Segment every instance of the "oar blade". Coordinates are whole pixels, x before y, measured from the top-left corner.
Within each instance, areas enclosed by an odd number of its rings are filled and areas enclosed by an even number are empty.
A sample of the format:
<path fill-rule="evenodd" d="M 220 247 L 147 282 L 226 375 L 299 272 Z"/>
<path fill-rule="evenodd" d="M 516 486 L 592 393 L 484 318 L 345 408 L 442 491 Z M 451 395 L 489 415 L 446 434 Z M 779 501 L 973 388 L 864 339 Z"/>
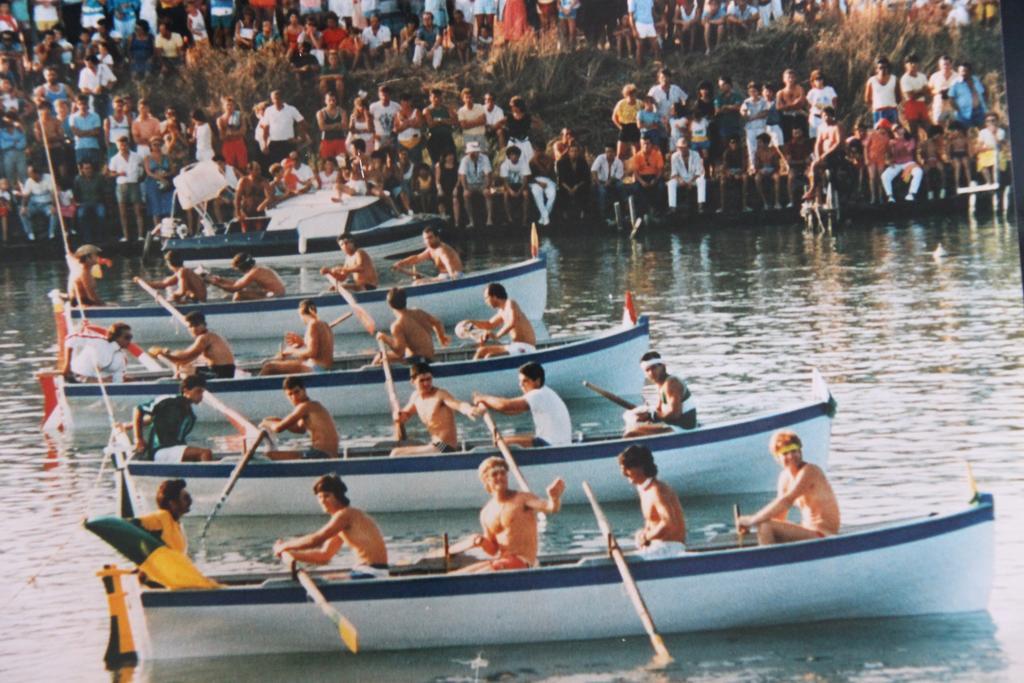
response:
<path fill-rule="evenodd" d="M 662 637 L 656 633 L 650 636 L 651 642 L 656 654 L 651 663 L 650 668 L 665 668 L 675 661 L 669 652 Z"/>
<path fill-rule="evenodd" d="M 340 637 L 342 641 L 345 645 L 353 654 L 357 654 L 359 650 L 359 645 L 358 632 L 354 625 L 344 617 L 339 614 L 338 628 Z"/>

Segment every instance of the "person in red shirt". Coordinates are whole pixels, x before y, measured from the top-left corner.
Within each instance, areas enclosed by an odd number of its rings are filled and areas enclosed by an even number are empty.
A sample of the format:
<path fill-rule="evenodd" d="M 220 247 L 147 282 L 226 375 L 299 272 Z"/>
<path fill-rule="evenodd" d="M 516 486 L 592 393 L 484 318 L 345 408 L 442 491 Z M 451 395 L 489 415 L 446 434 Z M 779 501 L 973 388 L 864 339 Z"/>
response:
<path fill-rule="evenodd" d="M 665 165 L 664 156 L 653 140 L 651 136 L 645 134 L 641 139 L 640 150 L 633 158 L 633 169 L 635 177 L 634 190 L 635 195 L 641 206 L 640 211 L 646 215 L 656 202 L 665 195 L 662 175 Z"/>

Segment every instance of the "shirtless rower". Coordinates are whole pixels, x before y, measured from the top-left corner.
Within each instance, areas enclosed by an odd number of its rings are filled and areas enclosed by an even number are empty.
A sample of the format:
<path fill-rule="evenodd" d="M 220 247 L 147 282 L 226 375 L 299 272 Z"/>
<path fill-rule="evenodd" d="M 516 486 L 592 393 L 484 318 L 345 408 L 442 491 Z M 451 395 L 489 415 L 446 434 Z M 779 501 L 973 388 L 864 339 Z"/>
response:
<path fill-rule="evenodd" d="M 197 310 L 185 315 L 186 323 L 195 341 L 184 350 L 174 351 L 161 347 L 151 347 L 148 352 L 155 357 L 163 356 L 180 368 L 202 356 L 208 365 L 197 367 L 195 373 L 207 379 L 229 379 L 235 377 L 235 361 L 233 353 L 228 343 L 221 336 L 207 328 L 205 315 Z"/>
<path fill-rule="evenodd" d="M 435 353 L 432 333 L 436 333 L 439 343 L 446 347 L 451 340 L 445 335 L 443 322 L 421 309 L 407 309 L 407 296 L 404 289 L 395 287 L 387 292 L 387 302 L 396 319 L 391 326 L 391 335 L 381 332 L 376 333 L 376 338 L 382 341 L 390 350 L 388 356 L 389 360 L 405 362 L 408 358 L 417 357 L 432 361 Z M 374 363 L 378 365 L 381 361 L 379 354 Z"/>
<path fill-rule="evenodd" d="M 457 399 L 448 392 L 433 385 L 433 378 L 429 365 L 422 362 L 412 363 L 409 380 L 415 389 L 407 404 L 394 418 L 396 422 L 403 424 L 416 414 L 426 427 L 431 438 L 431 443 L 426 445 L 396 447 L 391 451 L 390 456 L 398 456 L 457 452 L 458 435 L 454 412 L 457 411 L 472 420 L 476 420 L 477 414 L 473 406 Z"/>
<path fill-rule="evenodd" d="M 331 276 L 339 283 L 345 285 L 347 289 L 354 291 L 362 291 L 375 290 L 379 285 L 379 277 L 371 257 L 365 250 L 358 247 L 354 239 L 348 236 L 340 236 L 338 239 L 339 245 L 346 257 L 342 266 L 320 268 L 321 274 Z M 351 277 L 351 282 L 346 283 Z"/>
<path fill-rule="evenodd" d="M 97 265 L 101 249 L 91 244 L 86 244 L 79 247 L 74 253 L 74 258 L 77 262 L 69 274 L 67 294 L 72 305 L 91 306 L 101 306 L 105 304 L 97 292 L 96 283 L 91 271 L 93 267 Z"/>
<path fill-rule="evenodd" d="M 423 230 L 422 236 L 425 246 L 424 251 L 400 260 L 392 265 L 392 269 L 402 271 L 406 267 L 429 261 L 433 263 L 439 273 L 433 280 L 437 281 L 458 279 L 463 273 L 463 267 L 461 259 L 455 249 L 441 240 L 435 228 L 428 227 Z"/>
<path fill-rule="evenodd" d="M 234 205 L 236 217 L 240 223 L 242 232 L 254 232 L 264 228 L 266 221 L 264 213 L 259 207 L 270 195 L 268 184 L 262 175 L 262 169 L 259 162 L 254 161 L 249 163 L 246 174 L 240 178 L 235 193 Z"/>
<path fill-rule="evenodd" d="M 681 379 L 669 374 L 659 353 L 650 350 L 642 356 L 640 363 L 646 377 L 658 387 L 658 404 L 653 410 L 645 403 L 623 414 L 628 424 L 623 436 L 627 438 L 664 432 L 673 427 L 692 429 L 697 428 L 697 409 L 689 389 Z"/>
<path fill-rule="evenodd" d="M 327 323 L 319 319 L 316 305 L 312 299 L 304 299 L 299 302 L 298 313 L 306 326 L 305 337 L 301 338 L 293 332 L 286 333 L 285 338 L 288 347 L 281 351 L 278 357 L 263 364 L 259 374 L 263 375 L 329 372 L 333 366 L 334 342 L 333 332 Z"/>
<path fill-rule="evenodd" d="M 169 298 L 175 302 L 205 302 L 207 298 L 207 287 L 201 276 L 189 268 L 185 267 L 183 258 L 179 253 L 173 250 L 169 250 L 164 255 L 165 262 L 172 274 L 163 280 L 151 281 L 142 280 L 150 287 L 156 289 L 165 289 L 176 285 L 176 288 Z"/>
<path fill-rule="evenodd" d="M 477 563 L 463 569 L 458 573 L 471 573 L 532 568 L 537 565 L 538 540 L 537 513 L 555 514 L 560 510 L 565 484 L 561 478 L 555 479 L 546 489 L 548 499 L 544 500 L 531 493 L 511 490 L 508 486 L 508 466 L 501 457 L 493 456 L 483 461 L 478 469 L 479 476 L 491 498 L 480 512 L 480 522 L 484 533 L 474 536 L 473 545 L 496 558 Z"/>
<path fill-rule="evenodd" d="M 346 543 L 356 555 L 357 563 L 350 571 L 349 579 L 388 578 L 388 558 L 386 544 L 380 531 L 373 519 L 363 511 L 351 506 L 347 495 L 347 487 L 337 475 L 331 474 L 320 477 L 312 488 L 323 510 L 331 516 L 329 522 L 315 532 L 285 540 L 278 539 L 272 548 L 276 556 L 288 551 L 297 561 L 315 564 L 327 564 Z"/>
<path fill-rule="evenodd" d="M 534 362 L 523 364 L 519 369 L 519 385 L 523 393 L 522 397 L 506 398 L 473 392 L 473 402 L 481 415 L 485 409 L 492 409 L 507 415 L 516 415 L 530 410 L 534 425 L 534 433 L 503 437 L 507 444 L 527 447 L 558 446 L 571 444 L 572 439 L 572 426 L 569 412 L 565 404 L 555 391 L 545 385 L 545 374 L 542 366 Z"/>
<path fill-rule="evenodd" d="M 498 312 L 489 320 L 468 320 L 460 323 L 488 331 L 481 339 L 474 358 L 479 359 L 504 355 L 518 355 L 536 352 L 536 335 L 532 325 L 516 302 L 508 297 L 506 289 L 499 283 L 490 283 L 485 287 L 484 296 L 485 303 Z M 496 341 L 507 334 L 510 339 L 509 344 L 485 344 L 489 338 Z"/>
<path fill-rule="evenodd" d="M 645 525 L 637 531 L 634 538 L 639 554 L 646 559 L 659 559 L 685 553 L 686 528 L 683 510 L 677 494 L 668 484 L 657 479 L 658 469 L 651 452 L 646 446 L 634 444 L 625 449 L 618 457 L 621 472 L 628 481 L 635 486 L 639 495 Z"/>
<path fill-rule="evenodd" d="M 232 258 L 232 267 L 243 274 L 241 278 L 232 280 L 216 275 L 207 275 L 207 282 L 225 291 L 234 292 L 234 301 L 261 299 L 269 297 L 279 297 L 285 295 L 285 286 L 278 274 L 270 268 L 263 266 L 257 266 L 254 258 L 248 252 L 240 252 Z"/>
<path fill-rule="evenodd" d="M 337 458 L 339 453 L 339 437 L 332 417 L 322 404 L 309 398 L 302 378 L 291 376 L 284 379 L 283 389 L 289 401 L 295 406 L 291 413 L 284 418 L 268 417 L 261 421 L 260 426 L 275 433 L 280 433 L 287 430 L 298 434 L 309 433 L 312 447 L 303 451 L 269 451 L 266 456 L 273 460 L 310 459 Z"/>
<path fill-rule="evenodd" d="M 793 431 L 779 431 L 772 436 L 770 444 L 771 453 L 783 468 L 778 480 L 776 498 L 755 514 L 740 516 L 737 521 L 739 531 L 744 532 L 756 526 L 759 545 L 766 545 L 821 538 L 838 533 L 840 526 L 840 513 L 836 497 L 822 469 L 803 460 L 801 439 Z M 799 525 L 786 521 L 788 510 L 794 506 L 800 509 L 802 520 Z"/>

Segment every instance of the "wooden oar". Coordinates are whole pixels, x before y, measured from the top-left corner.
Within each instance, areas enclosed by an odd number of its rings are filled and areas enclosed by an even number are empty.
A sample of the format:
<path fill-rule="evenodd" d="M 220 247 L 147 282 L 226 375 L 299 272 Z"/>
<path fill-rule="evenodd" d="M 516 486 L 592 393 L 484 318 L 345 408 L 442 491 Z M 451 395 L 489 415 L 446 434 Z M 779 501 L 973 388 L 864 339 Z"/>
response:
<path fill-rule="evenodd" d="M 495 443 L 509 468 L 513 474 L 520 488 L 527 493 L 531 492 L 530 488 L 524 476 L 518 466 L 507 443 L 504 439 L 497 427 L 489 411 L 484 411 L 482 418 L 485 424 L 491 432 Z"/>
<path fill-rule="evenodd" d="M 294 576 L 305 590 L 308 596 L 331 621 L 337 626 L 341 640 L 353 654 L 358 653 L 358 632 L 355 626 L 327 601 L 313 579 L 305 570 L 298 568 L 296 559 L 288 552 L 283 552 L 280 557 L 289 566 Z"/>
<path fill-rule="evenodd" d="M 405 441 L 407 436 L 404 424 L 397 417 L 401 411 L 401 408 L 393 378 L 391 365 L 388 356 L 388 348 L 382 340 L 377 340 L 381 356 L 381 362 L 385 377 L 386 390 L 394 419 L 394 435 L 396 440 L 401 441 Z"/>
<path fill-rule="evenodd" d="M 346 302 L 350 308 L 367 332 L 372 335 L 376 332 L 376 325 L 373 318 L 356 300 L 354 295 L 329 273 L 324 276 L 332 283 L 337 292 Z"/>
<path fill-rule="evenodd" d="M 349 311 L 329 323 L 329 327 L 332 329 L 343 322 L 352 317 L 353 313 L 352 311 Z"/>
<path fill-rule="evenodd" d="M 656 659 L 660 665 L 666 665 L 673 660 L 661 637 L 657 632 L 653 620 L 633 577 L 619 545 L 613 534 L 611 527 L 588 483 L 585 480 L 582 484 L 585 493 L 591 505 L 601 532 L 606 536 L 610 553 L 618 569 L 624 585 L 632 603 L 648 635 L 657 656 Z"/>
<path fill-rule="evenodd" d="M 248 439 L 254 439 L 259 438 L 261 431 L 246 418 L 235 410 L 225 404 L 210 391 L 205 389 L 203 401 L 219 412 L 241 433 Z M 273 438 L 268 432 L 265 437 L 270 444 L 272 449 L 276 448 Z"/>
<path fill-rule="evenodd" d="M 735 531 L 737 535 L 737 548 L 743 548 L 743 539 L 745 532 L 741 527 L 739 523 L 740 511 L 740 506 L 734 503 L 733 507 L 734 523 Z"/>
<path fill-rule="evenodd" d="M 264 439 L 269 437 L 269 432 L 264 429 L 245 452 L 233 470 L 214 508 L 206 519 L 201 531 L 200 539 L 205 538 L 207 531 L 213 520 L 223 506 L 238 480 L 242 472 L 254 455 L 258 447 Z"/>
<path fill-rule="evenodd" d="M 188 325 L 184 315 L 170 302 L 164 296 L 158 292 L 142 279 L 134 276 L 133 281 L 137 284 L 153 298 L 160 305 L 172 315 L 178 322 L 187 327 Z"/>
<path fill-rule="evenodd" d="M 636 405 L 622 398 L 615 394 L 584 380 L 581 384 L 585 387 L 627 410 L 631 410 L 637 407 Z"/>

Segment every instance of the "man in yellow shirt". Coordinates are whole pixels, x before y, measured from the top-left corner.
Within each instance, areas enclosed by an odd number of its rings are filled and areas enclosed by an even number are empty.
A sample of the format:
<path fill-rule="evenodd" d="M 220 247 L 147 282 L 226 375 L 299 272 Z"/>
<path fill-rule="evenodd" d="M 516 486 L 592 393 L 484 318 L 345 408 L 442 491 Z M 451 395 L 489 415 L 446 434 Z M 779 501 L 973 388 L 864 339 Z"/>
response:
<path fill-rule="evenodd" d="M 144 529 L 157 535 L 171 549 L 187 554 L 187 539 L 179 520 L 191 509 L 192 498 L 186 489 L 186 482 L 182 479 L 170 479 L 162 482 L 158 488 L 156 496 L 158 511 L 139 517 L 138 521 Z"/>

